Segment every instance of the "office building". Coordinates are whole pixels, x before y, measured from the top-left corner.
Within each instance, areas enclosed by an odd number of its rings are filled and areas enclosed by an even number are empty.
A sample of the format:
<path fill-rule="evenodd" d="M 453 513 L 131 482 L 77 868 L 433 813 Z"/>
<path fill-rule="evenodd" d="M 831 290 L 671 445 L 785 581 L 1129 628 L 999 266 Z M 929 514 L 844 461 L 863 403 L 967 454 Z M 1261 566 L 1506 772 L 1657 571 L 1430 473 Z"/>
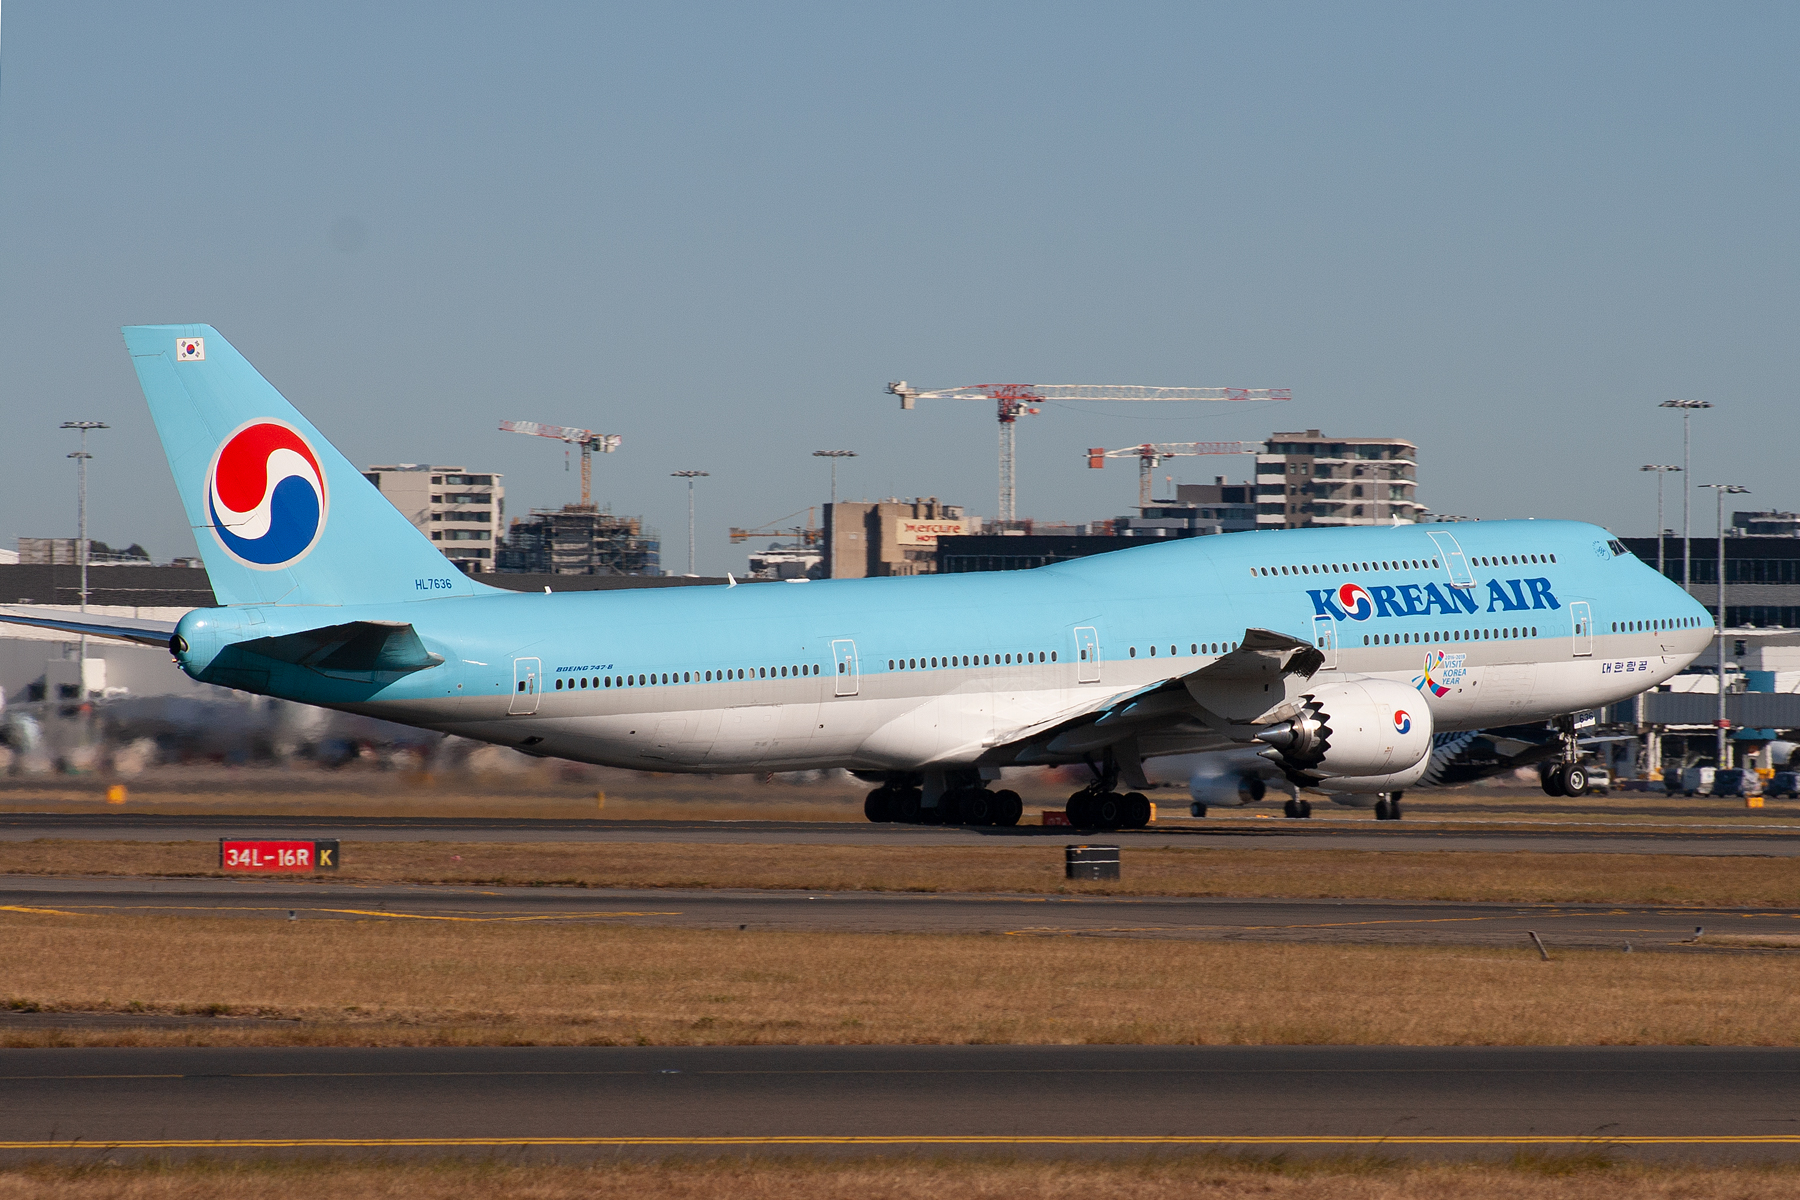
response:
<path fill-rule="evenodd" d="M 965 516 L 962 506 L 943 504 L 934 497 L 904 501 L 892 498 L 877 502 L 862 501 L 827 504 L 824 509 L 824 572 L 830 578 L 898 577 L 937 572 L 937 546 L 939 537 L 962 536 L 979 529 L 979 519 Z"/>

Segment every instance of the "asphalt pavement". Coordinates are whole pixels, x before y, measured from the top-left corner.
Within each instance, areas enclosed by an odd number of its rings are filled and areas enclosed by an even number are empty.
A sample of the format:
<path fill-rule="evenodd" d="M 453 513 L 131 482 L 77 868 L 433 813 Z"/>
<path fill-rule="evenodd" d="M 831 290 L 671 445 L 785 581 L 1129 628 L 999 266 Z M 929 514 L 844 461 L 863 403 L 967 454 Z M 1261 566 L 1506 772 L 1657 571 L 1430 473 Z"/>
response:
<path fill-rule="evenodd" d="M 106 916 L 210 917 L 273 920 L 357 920 L 477 922 L 593 922 L 703 929 L 744 929 L 863 933 L 935 933 L 1424 945 L 1529 946 L 1532 931 L 1548 946 L 1709 954 L 1726 948 L 1716 938 L 1800 939 L 1800 910 L 1599 905 L 1549 905 L 1350 900 L 717 890 L 707 889 L 607 889 L 289 882 L 264 879 L 179 879 L 0 875 L 0 909 Z"/>
<path fill-rule="evenodd" d="M 1470 828 L 1468 820 L 1377 823 L 1360 810 L 1330 810 L 1316 805 L 1314 820 L 1292 820 L 1235 814 L 1220 820 L 1179 818 L 1144 829 L 1088 834 L 1067 827 L 1024 824 L 1014 827 L 937 827 L 853 822 L 397 817 L 230 816 L 110 813 L 0 813 L 0 842 L 46 839 L 137 841 L 215 840 L 225 836 L 339 838 L 347 841 L 562 842 L 927 846 L 1029 845 L 1034 841 L 1100 836 L 1129 845 L 1219 848 L 1304 848 L 1382 851 L 1446 851 L 1671 854 L 1706 856 L 1800 856 L 1800 824 L 1788 817 L 1674 818 L 1656 822 L 1515 820 L 1496 813 L 1491 819 L 1506 828 Z"/>
<path fill-rule="evenodd" d="M 0 1159 L 68 1159 L 82 1155 L 467 1154 L 569 1158 L 627 1154 L 1099 1154 L 1136 1156 L 1220 1149 L 1499 1157 L 1527 1149 L 1689 1159 L 1771 1160 L 1800 1158 L 1800 1050 L 1676 1047 L 1555 1048 L 1469 1047 L 909 1046 L 905 1047 L 321 1048 L 167 1048 L 19 1049 L 0 1055 Z"/>

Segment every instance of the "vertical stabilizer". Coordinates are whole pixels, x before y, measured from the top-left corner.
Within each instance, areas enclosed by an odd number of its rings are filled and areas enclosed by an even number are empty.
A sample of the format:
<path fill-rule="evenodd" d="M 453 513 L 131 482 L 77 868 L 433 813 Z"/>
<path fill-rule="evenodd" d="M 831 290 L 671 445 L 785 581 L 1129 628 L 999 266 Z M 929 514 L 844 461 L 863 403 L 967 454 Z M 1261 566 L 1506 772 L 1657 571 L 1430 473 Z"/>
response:
<path fill-rule="evenodd" d="M 127 326 L 123 332 L 216 596 L 222 604 L 360 604 L 467 595 L 487 588 L 468 579 L 211 326 L 197 325 Z"/>

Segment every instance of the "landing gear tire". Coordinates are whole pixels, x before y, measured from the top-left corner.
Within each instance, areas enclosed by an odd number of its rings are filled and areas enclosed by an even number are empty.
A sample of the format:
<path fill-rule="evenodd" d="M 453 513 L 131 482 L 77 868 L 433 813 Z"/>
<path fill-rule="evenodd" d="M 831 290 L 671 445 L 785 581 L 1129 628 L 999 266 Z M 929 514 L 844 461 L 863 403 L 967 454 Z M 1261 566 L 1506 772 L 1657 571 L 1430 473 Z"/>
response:
<path fill-rule="evenodd" d="M 1290 798 L 1284 805 L 1284 816 L 1291 819 L 1309 819 L 1312 815 L 1312 807 L 1309 800 L 1301 798 Z"/>
<path fill-rule="evenodd" d="M 992 823 L 997 826 L 1016 826 L 1022 817 L 1023 809 L 1022 798 L 1015 792 L 1008 789 L 993 793 L 996 814 Z"/>
<path fill-rule="evenodd" d="M 1096 823 L 1091 808 L 1093 797 L 1092 793 L 1083 791 L 1072 794 L 1068 799 L 1065 811 L 1070 825 L 1077 828 L 1093 828 Z"/>
<path fill-rule="evenodd" d="M 1109 792 L 1094 797 L 1091 803 L 1091 809 L 1094 827 L 1113 831 L 1124 826 L 1126 818 L 1126 797 L 1114 792 Z"/>
<path fill-rule="evenodd" d="M 1378 799 L 1375 806 L 1375 820 L 1402 820 L 1402 811 L 1399 792 L 1391 795 L 1385 795 Z"/>
<path fill-rule="evenodd" d="M 1585 768 L 1578 764 L 1566 764 L 1558 771 L 1558 779 L 1563 795 L 1576 798 L 1583 796 L 1588 791 L 1588 778 Z"/>
<path fill-rule="evenodd" d="M 917 824 L 921 823 L 921 806 L 922 794 L 918 788 L 907 788 L 896 792 L 891 808 L 892 820 L 902 823 Z"/>
<path fill-rule="evenodd" d="M 972 826 L 985 826 L 994 824 L 997 811 L 996 795 L 981 788 L 967 788 L 958 790 L 945 798 L 946 802 L 954 796 L 955 802 L 953 810 L 958 816 L 957 823 Z"/>
<path fill-rule="evenodd" d="M 1151 819 L 1151 801 L 1141 793 L 1133 792 L 1123 796 L 1123 828 L 1139 829 L 1147 827 Z"/>
<path fill-rule="evenodd" d="M 1548 763 L 1541 766 L 1539 770 L 1541 787 L 1545 794 L 1552 796 L 1560 796 L 1564 795 L 1562 780 L 1562 763 L 1552 764 Z"/>
<path fill-rule="evenodd" d="M 1190 816 L 1196 818 L 1205 818 L 1208 813 L 1208 806 L 1199 802 L 1194 802 L 1189 805 Z"/>
<path fill-rule="evenodd" d="M 864 813 L 867 820 L 877 823 L 889 823 L 895 820 L 894 813 L 894 797 L 891 789 L 883 787 L 871 792 L 865 800 Z"/>

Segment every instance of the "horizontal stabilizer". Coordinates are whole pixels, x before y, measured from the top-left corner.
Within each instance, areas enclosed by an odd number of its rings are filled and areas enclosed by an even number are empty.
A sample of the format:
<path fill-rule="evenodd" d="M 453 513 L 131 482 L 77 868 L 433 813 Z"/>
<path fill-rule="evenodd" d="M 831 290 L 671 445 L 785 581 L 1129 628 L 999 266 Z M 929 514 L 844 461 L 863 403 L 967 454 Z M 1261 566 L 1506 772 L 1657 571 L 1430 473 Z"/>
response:
<path fill-rule="evenodd" d="M 167 647 L 176 627 L 174 622 L 67 612 L 59 609 L 9 606 L 0 608 L 0 621 L 96 637 L 113 638 L 152 646 Z"/>
<path fill-rule="evenodd" d="M 370 680 L 382 676 L 398 676 L 440 665 L 444 658 L 427 650 L 411 624 L 402 622 L 356 621 L 284 635 L 236 643 L 237 650 L 304 667 L 335 678 Z"/>

